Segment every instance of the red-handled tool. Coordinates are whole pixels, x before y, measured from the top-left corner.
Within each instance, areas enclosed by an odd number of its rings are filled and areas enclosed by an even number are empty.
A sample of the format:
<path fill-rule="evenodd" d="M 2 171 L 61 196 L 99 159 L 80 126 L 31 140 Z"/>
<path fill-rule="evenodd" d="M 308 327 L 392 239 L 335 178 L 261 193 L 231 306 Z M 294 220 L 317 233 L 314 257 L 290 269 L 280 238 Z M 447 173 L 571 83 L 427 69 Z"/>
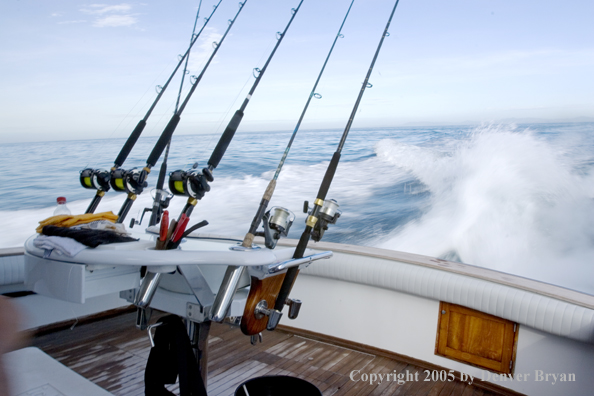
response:
<path fill-rule="evenodd" d="M 162 215 L 162 217 L 160 227 L 160 235 L 159 239 L 162 241 L 166 241 L 168 231 L 169 219 L 169 214 L 167 210 L 165 210 Z"/>
<path fill-rule="evenodd" d="M 181 238 L 190 219 L 189 218 L 184 212 L 180 217 L 179 221 L 175 230 L 171 237 L 171 240 L 172 244 L 176 244 Z"/>

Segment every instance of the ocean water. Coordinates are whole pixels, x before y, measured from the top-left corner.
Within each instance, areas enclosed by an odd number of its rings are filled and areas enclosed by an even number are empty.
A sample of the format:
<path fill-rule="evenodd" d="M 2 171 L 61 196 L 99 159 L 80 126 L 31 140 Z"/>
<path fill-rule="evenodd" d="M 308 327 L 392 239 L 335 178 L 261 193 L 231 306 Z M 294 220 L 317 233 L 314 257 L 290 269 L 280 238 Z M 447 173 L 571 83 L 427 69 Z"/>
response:
<path fill-rule="evenodd" d="M 327 231 L 324 240 L 392 249 L 427 255 L 490 268 L 594 294 L 594 123 L 379 128 L 350 131 L 338 169 L 328 196 L 337 200 L 343 213 L 338 222 Z M 81 188 L 78 179 L 80 170 L 86 167 L 110 168 L 125 139 L 12 144 L 0 145 L 0 214 L 5 221 L 0 234 L 0 247 L 20 246 L 32 234 L 39 221 L 53 214 L 56 196 L 66 196 L 72 213 L 83 213 L 95 192 Z M 194 210 L 190 225 L 203 220 L 210 222 L 203 232 L 242 236 L 247 232 L 264 190 L 273 174 L 290 136 L 290 132 L 237 134 L 216 171 L 211 190 Z M 281 174 L 270 206 L 282 206 L 293 211 L 297 217 L 289 236 L 297 239 L 304 228 L 303 200 L 313 201 L 326 168 L 342 134 L 340 130 L 300 131 Z M 203 168 L 219 137 L 214 135 L 174 136 L 169 160 L 170 170 L 187 169 L 196 161 Z M 142 137 L 123 167 L 142 167 L 157 137 Z M 134 204 L 125 224 L 151 204 L 150 192 L 157 180 L 158 163 L 149 177 L 149 188 Z M 126 196 L 110 191 L 96 210 L 118 212 Z M 185 202 L 185 198 L 175 196 L 169 209 L 176 218 Z M 142 230 L 148 219 L 135 229 Z"/>

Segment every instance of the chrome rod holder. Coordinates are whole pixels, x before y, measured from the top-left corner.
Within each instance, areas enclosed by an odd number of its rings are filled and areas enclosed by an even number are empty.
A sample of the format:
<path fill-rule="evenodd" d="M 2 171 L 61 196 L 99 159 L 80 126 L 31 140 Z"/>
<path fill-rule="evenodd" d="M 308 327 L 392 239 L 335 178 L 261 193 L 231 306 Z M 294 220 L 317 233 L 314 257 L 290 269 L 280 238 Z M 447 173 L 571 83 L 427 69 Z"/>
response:
<path fill-rule="evenodd" d="M 136 318 L 136 327 L 141 330 L 143 330 L 147 329 L 152 313 L 152 309 L 149 307 L 143 308 L 137 307 Z"/>
<path fill-rule="evenodd" d="M 147 272 L 141 283 L 140 288 L 134 299 L 134 305 L 140 308 L 145 308 L 149 306 L 156 291 L 158 287 L 159 281 L 162 273 Z"/>
<path fill-rule="evenodd" d="M 218 292 L 217 292 L 211 311 L 211 320 L 217 322 L 223 322 L 229 309 L 245 267 L 241 266 L 229 266 L 226 271 L 222 282 Z"/>

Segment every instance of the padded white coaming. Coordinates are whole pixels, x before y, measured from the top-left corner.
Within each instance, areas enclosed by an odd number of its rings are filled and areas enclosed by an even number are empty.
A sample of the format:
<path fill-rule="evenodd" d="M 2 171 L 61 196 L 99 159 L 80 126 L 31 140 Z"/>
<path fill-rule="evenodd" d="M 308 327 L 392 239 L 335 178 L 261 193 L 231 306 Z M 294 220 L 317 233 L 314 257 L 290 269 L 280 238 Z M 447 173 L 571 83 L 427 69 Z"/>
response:
<path fill-rule="evenodd" d="M 6 256 L 0 257 L 0 286 L 24 283 L 24 257 L 21 253 L 21 255 L 10 256 Z"/>
<path fill-rule="evenodd" d="M 321 261 L 303 270 L 304 274 L 388 289 L 440 301 L 457 304 L 500 317 L 508 320 L 556 335 L 584 342 L 594 343 L 594 310 L 539 294 L 488 281 L 437 269 L 380 258 L 335 252 L 333 258 Z"/>

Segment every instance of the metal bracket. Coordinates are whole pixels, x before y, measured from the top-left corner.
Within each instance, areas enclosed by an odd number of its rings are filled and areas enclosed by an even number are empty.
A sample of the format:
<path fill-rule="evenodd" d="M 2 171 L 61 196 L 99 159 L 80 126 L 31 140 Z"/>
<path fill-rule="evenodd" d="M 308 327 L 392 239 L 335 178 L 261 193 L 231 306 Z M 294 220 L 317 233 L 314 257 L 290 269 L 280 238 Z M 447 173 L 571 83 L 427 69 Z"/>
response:
<path fill-rule="evenodd" d="M 275 329 L 280 321 L 283 314 L 282 312 L 273 308 L 268 308 L 267 300 L 261 300 L 256 306 L 254 311 L 254 315 L 256 319 L 261 319 L 265 316 L 268 316 L 267 330 L 271 331 Z"/>
<path fill-rule="evenodd" d="M 302 301 L 297 299 L 291 299 L 287 298 L 285 302 L 285 304 L 289 306 L 288 318 L 291 319 L 296 319 L 298 316 L 302 303 Z"/>
<path fill-rule="evenodd" d="M 203 306 L 212 306 L 214 299 L 214 294 L 210 288 L 200 269 L 197 265 L 192 265 L 190 266 L 178 266 L 177 269 L 180 274 L 184 277 L 199 303 Z"/>
<path fill-rule="evenodd" d="M 199 322 L 204 322 L 209 320 L 210 306 L 205 307 L 199 304 L 195 304 L 188 301 L 186 308 L 186 316 L 190 321 Z"/>
<path fill-rule="evenodd" d="M 126 290 L 120 291 L 119 296 L 120 298 L 125 300 L 130 303 L 134 303 L 133 302 L 135 298 L 136 292 L 137 289 L 130 289 Z"/>
<path fill-rule="evenodd" d="M 259 334 L 252 335 L 250 338 L 250 343 L 255 346 L 258 342 L 262 343 L 263 342 L 263 338 L 262 333 L 257 333 Z"/>

